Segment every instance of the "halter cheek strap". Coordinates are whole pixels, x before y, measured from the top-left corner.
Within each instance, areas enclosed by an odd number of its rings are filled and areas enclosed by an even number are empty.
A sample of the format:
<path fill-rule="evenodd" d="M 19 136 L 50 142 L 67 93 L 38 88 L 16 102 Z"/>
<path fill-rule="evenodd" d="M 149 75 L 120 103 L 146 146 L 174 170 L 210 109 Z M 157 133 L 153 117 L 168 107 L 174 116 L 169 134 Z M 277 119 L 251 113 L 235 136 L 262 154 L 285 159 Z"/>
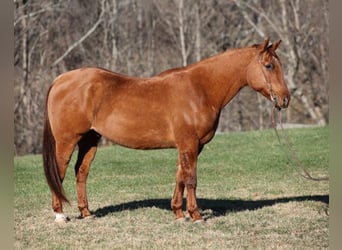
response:
<path fill-rule="evenodd" d="M 261 55 L 258 56 L 258 61 L 261 67 L 261 70 L 264 77 L 265 82 L 270 92 L 270 96 L 272 103 L 273 101 L 274 106 L 278 105 L 277 104 L 277 100 L 272 88 L 272 86 L 264 70 L 264 67 L 261 61 Z"/>

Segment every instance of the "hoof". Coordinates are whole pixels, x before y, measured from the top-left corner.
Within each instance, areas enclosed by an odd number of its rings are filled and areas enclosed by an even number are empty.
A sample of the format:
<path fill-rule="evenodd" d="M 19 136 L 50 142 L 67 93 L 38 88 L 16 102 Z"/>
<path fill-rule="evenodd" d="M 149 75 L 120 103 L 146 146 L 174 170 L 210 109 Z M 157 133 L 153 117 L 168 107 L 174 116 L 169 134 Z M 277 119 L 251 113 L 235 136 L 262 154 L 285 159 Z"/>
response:
<path fill-rule="evenodd" d="M 178 223 L 182 223 L 186 221 L 186 218 L 184 217 L 180 217 L 182 218 L 178 218 L 174 220 Z"/>
<path fill-rule="evenodd" d="M 192 222 L 195 224 L 201 224 L 205 223 L 205 220 L 201 219 L 199 219 Z"/>
<path fill-rule="evenodd" d="M 190 220 L 188 219 L 190 218 L 183 217 L 181 217 L 174 220 L 178 223 L 184 223 Z"/>
<path fill-rule="evenodd" d="M 60 213 L 56 213 L 55 215 L 55 219 L 54 221 L 59 224 L 66 224 L 70 219 L 65 216 L 65 215 Z"/>
<path fill-rule="evenodd" d="M 97 216 L 93 215 L 90 215 L 85 217 L 80 217 L 83 219 L 88 220 L 93 219 Z"/>
<path fill-rule="evenodd" d="M 80 220 L 86 220 L 93 219 L 97 216 L 90 214 L 85 216 L 81 214 L 76 218 Z"/>

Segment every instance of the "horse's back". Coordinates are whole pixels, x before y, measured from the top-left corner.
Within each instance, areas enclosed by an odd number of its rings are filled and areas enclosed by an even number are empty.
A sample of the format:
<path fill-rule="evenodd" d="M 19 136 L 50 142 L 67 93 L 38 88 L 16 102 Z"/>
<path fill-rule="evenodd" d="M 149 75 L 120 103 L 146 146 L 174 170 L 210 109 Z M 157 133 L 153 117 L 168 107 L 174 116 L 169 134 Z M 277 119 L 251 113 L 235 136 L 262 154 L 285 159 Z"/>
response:
<path fill-rule="evenodd" d="M 120 85 L 128 82 L 133 80 L 134 78 L 125 75 L 110 71 L 106 69 L 101 68 L 97 68 L 82 68 L 69 71 L 64 73 L 60 75 L 54 80 L 53 84 L 53 88 L 62 86 L 66 88 L 70 88 L 76 90 L 77 90 L 90 84 L 94 84 L 100 82 L 106 82 L 110 81 L 112 85 Z"/>

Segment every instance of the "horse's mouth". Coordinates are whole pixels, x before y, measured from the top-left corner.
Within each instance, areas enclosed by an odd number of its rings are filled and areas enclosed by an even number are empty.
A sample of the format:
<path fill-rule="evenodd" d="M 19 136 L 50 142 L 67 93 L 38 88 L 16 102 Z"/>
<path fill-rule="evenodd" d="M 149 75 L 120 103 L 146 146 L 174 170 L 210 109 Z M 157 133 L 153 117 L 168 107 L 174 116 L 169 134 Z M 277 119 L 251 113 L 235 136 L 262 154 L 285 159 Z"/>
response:
<path fill-rule="evenodd" d="M 280 111 L 281 111 L 282 108 L 277 104 L 274 105 L 277 110 Z"/>
<path fill-rule="evenodd" d="M 281 108 L 279 104 L 278 103 L 277 97 L 273 96 L 271 96 L 271 100 L 274 108 L 278 110 L 279 112 L 281 109 Z"/>

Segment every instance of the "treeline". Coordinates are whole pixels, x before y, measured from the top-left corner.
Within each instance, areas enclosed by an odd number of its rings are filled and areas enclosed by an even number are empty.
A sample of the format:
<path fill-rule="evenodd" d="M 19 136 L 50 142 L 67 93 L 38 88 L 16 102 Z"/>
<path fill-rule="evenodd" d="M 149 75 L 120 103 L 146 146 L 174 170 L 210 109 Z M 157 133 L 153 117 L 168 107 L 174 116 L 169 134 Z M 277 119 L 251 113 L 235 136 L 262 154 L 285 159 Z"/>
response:
<path fill-rule="evenodd" d="M 40 153 L 45 99 L 46 92 L 53 79 L 61 73 L 76 68 L 86 66 L 101 66 L 117 72 L 137 76 L 148 77 L 170 68 L 183 66 L 235 47 L 242 47 L 261 42 L 267 36 L 272 40 L 281 39 L 282 43 L 278 52 L 285 70 L 285 77 L 292 94 L 292 102 L 284 118 L 287 123 L 305 123 L 325 125 L 328 121 L 328 77 L 329 19 L 328 0 L 275 0 L 267 1 L 247 0 L 243 1 L 235 0 L 98 0 L 91 1 L 75 0 L 14 0 L 14 33 L 15 37 L 14 64 L 15 71 L 14 84 L 14 92 L 15 104 L 14 108 L 15 148 L 17 154 Z M 270 103 L 266 99 L 246 88 L 242 90 L 222 112 L 219 127 L 219 131 L 236 131 L 269 128 Z"/>

